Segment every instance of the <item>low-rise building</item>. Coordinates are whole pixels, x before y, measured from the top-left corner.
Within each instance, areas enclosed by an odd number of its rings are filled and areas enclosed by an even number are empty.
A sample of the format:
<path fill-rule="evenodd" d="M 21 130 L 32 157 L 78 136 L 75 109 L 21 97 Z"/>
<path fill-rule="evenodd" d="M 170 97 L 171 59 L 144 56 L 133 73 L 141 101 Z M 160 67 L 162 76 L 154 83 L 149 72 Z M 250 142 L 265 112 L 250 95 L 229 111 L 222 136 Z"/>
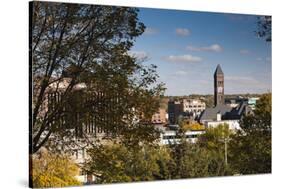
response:
<path fill-rule="evenodd" d="M 197 116 L 201 114 L 201 112 L 205 110 L 206 106 L 205 102 L 200 101 L 202 100 L 196 99 L 184 99 L 182 100 L 183 106 L 183 111 L 189 113 L 194 114 L 192 115 Z"/>
<path fill-rule="evenodd" d="M 250 113 L 251 111 L 246 102 L 241 102 L 239 105 L 234 108 L 228 105 L 217 105 L 216 107 L 212 108 L 207 108 L 201 115 L 199 119 L 200 123 L 205 125 L 206 128 L 213 127 L 215 127 L 221 124 L 228 124 L 230 129 L 235 130 L 240 129 L 240 125 L 239 122 L 243 117 L 245 115 Z"/>
<path fill-rule="evenodd" d="M 179 144 L 182 139 L 177 135 L 177 131 L 173 130 L 168 130 L 160 134 L 160 144 L 164 145 L 173 144 Z M 196 143 L 198 139 L 198 136 L 205 133 L 205 130 L 198 130 L 196 131 L 189 131 L 185 132 L 185 137 L 187 142 L 194 143 Z"/>
<path fill-rule="evenodd" d="M 155 124 L 166 124 L 167 122 L 167 114 L 166 109 L 162 108 L 158 108 L 160 109 L 154 114 L 153 113 L 152 119 L 152 123 Z"/>
<path fill-rule="evenodd" d="M 237 107 L 240 103 L 245 102 L 249 101 L 248 100 L 247 98 L 244 98 L 240 96 L 236 96 L 238 97 L 230 98 L 225 98 L 225 104 L 233 108 Z"/>
<path fill-rule="evenodd" d="M 191 119 L 195 119 L 196 118 L 205 110 L 206 106 L 205 102 L 202 101 L 198 99 L 183 99 L 179 100 L 170 100 L 168 103 L 168 115 L 169 123 L 172 124 L 177 124 L 178 122 L 179 117 L 183 117 Z"/>
<path fill-rule="evenodd" d="M 256 104 L 259 99 L 258 97 L 251 97 L 253 98 L 248 98 L 248 103 L 249 107 L 253 110 L 255 110 Z"/>

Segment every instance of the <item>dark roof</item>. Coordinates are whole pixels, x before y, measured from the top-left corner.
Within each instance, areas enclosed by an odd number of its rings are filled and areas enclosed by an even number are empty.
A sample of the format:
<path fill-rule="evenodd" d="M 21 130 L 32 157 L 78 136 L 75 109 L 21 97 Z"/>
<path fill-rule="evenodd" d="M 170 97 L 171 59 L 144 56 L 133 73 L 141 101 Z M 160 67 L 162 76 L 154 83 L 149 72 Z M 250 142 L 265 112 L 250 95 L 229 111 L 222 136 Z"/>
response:
<path fill-rule="evenodd" d="M 220 64 L 218 64 L 216 69 L 214 75 L 223 75 L 223 74 Z"/>
<path fill-rule="evenodd" d="M 216 107 L 210 108 L 205 109 L 205 111 L 203 111 L 199 118 L 200 122 L 206 120 L 214 120 L 214 122 L 217 118 L 217 113 L 220 113 L 221 115 L 221 119 L 224 120 L 240 120 L 245 112 L 247 113 L 247 103 L 245 102 L 241 102 L 237 107 L 233 108 L 227 105 L 217 105 Z"/>
<path fill-rule="evenodd" d="M 225 103 L 229 103 L 227 104 L 232 103 L 238 103 L 236 104 L 243 102 L 248 102 L 248 99 L 246 98 L 238 97 L 234 98 L 236 97 L 232 98 L 225 98 L 224 102 L 225 100 Z"/>

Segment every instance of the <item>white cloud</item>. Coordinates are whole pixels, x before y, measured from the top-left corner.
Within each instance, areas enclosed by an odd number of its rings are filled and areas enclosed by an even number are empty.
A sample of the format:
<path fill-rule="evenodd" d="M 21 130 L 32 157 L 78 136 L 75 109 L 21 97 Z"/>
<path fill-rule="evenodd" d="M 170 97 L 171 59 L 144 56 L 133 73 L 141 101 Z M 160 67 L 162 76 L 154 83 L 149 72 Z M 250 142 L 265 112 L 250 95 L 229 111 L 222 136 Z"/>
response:
<path fill-rule="evenodd" d="M 177 63 L 175 62 L 188 63 L 197 63 L 202 61 L 202 59 L 203 58 L 194 56 L 187 54 L 185 55 L 171 55 L 165 58 L 165 60 L 170 61 L 168 62 L 173 62 Z"/>
<path fill-rule="evenodd" d="M 263 59 L 260 57 L 259 56 L 256 60 L 258 61 L 262 61 Z"/>
<path fill-rule="evenodd" d="M 175 75 L 182 76 L 187 75 L 187 72 L 185 71 L 180 70 L 180 71 L 175 72 Z"/>
<path fill-rule="evenodd" d="M 129 53 L 128 54 L 133 57 L 137 59 L 143 60 L 144 59 L 148 58 L 148 53 L 144 51 L 129 51 Z"/>
<path fill-rule="evenodd" d="M 251 52 L 249 50 L 245 49 L 241 49 L 240 52 L 240 54 L 249 54 Z"/>
<path fill-rule="evenodd" d="M 191 33 L 189 29 L 183 28 L 176 28 L 176 31 L 175 31 L 177 35 L 182 36 L 187 36 L 191 34 L 189 33 Z"/>
<path fill-rule="evenodd" d="M 205 51 L 216 52 L 220 52 L 224 49 L 218 44 L 213 44 L 209 46 L 197 47 L 191 46 L 187 46 L 186 49 L 192 51 Z"/>
<path fill-rule="evenodd" d="M 155 28 L 147 27 L 144 32 L 145 35 L 153 35 L 158 33 L 158 30 Z"/>

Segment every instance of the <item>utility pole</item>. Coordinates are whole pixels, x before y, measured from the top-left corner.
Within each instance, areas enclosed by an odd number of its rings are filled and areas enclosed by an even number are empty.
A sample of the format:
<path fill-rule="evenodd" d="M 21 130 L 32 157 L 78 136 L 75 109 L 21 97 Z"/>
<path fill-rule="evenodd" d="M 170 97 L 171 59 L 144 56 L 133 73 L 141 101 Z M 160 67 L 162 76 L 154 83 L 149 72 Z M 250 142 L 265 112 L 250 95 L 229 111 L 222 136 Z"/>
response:
<path fill-rule="evenodd" d="M 224 142 L 224 155 L 225 165 L 229 164 L 228 163 L 228 159 L 227 157 L 228 151 L 228 145 L 227 147 L 229 140 L 229 136 L 226 137 L 224 133 L 223 134 L 223 138 L 218 141 Z"/>
<path fill-rule="evenodd" d="M 225 165 L 229 164 L 228 163 L 227 158 L 227 147 L 228 139 L 226 138 L 224 139 L 225 149 Z"/>

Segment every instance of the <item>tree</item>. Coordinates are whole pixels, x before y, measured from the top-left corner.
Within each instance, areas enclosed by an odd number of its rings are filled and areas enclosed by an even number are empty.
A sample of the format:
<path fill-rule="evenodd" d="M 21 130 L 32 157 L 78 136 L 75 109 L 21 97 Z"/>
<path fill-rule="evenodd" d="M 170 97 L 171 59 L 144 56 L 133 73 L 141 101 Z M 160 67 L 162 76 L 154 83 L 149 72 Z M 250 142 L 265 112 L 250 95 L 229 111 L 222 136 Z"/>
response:
<path fill-rule="evenodd" d="M 169 152 L 165 147 L 154 146 L 148 145 L 144 145 L 138 148 L 131 148 L 124 145 L 116 144 L 110 144 L 106 145 L 95 146 L 89 150 L 90 159 L 87 163 L 84 168 L 86 172 L 90 174 L 94 174 L 97 178 L 96 183 L 111 183 L 122 182 L 141 181 L 145 181 L 159 179 L 165 179 L 169 178 L 169 173 L 167 164 L 170 159 Z"/>
<path fill-rule="evenodd" d="M 242 174 L 250 174 L 271 173 L 271 158 L 272 154 L 271 145 L 272 144 L 271 137 L 271 94 L 264 94 L 257 102 L 256 108 L 253 115 L 249 115 L 243 118 L 240 125 L 243 130 L 239 132 L 233 136 L 230 145 L 231 156 L 230 157 L 230 163 L 233 168 L 237 173 Z"/>
<path fill-rule="evenodd" d="M 200 130 L 205 130 L 205 126 L 200 124 L 197 122 L 189 122 L 191 123 L 186 123 L 182 125 L 180 125 L 184 131 L 191 131 L 189 130 L 193 131 Z"/>
<path fill-rule="evenodd" d="M 235 134 L 234 132 L 229 129 L 229 125 L 225 123 L 226 124 L 221 124 L 215 127 L 213 127 L 206 129 L 206 133 L 198 137 L 198 143 L 200 147 L 207 150 L 211 159 L 210 164 L 209 174 L 215 176 L 231 175 L 232 171 L 229 165 L 228 160 L 229 152 L 228 147 L 230 142 L 230 137 Z"/>
<path fill-rule="evenodd" d="M 256 32 L 259 37 L 264 37 L 267 42 L 271 42 L 272 40 L 272 17 L 270 16 L 261 16 L 259 17 L 258 18 L 258 31 Z"/>
<path fill-rule="evenodd" d="M 216 176 L 223 176 L 231 174 L 230 170 L 228 168 L 225 164 L 223 154 L 216 151 L 208 148 L 206 146 L 202 146 L 198 144 L 194 144 L 186 142 L 187 141 L 183 141 L 179 144 L 173 145 L 171 147 L 171 160 L 169 163 L 169 168 L 172 179 L 189 178 L 207 177 Z"/>
<path fill-rule="evenodd" d="M 214 127 L 207 128 L 205 133 L 199 136 L 199 140 L 198 142 L 200 145 L 205 147 L 211 150 L 214 150 L 218 152 L 223 151 L 224 151 L 224 140 L 230 137 L 233 133 L 230 131 L 229 126 L 228 124 L 219 124 L 218 126 Z"/>
<path fill-rule="evenodd" d="M 137 115 L 144 113 L 143 117 L 147 119 L 159 105 L 157 97 L 163 92 L 163 85 L 156 82 L 158 77 L 155 65 L 144 66 L 140 60 L 128 54 L 136 38 L 143 33 L 145 28 L 144 24 L 138 21 L 137 14 L 138 10 L 134 8 L 77 4 L 41 2 L 33 2 L 31 7 L 32 15 L 32 23 L 30 27 L 30 55 L 32 63 L 33 84 L 32 99 L 32 132 L 30 132 L 30 154 L 35 153 L 49 142 L 51 138 L 59 137 L 58 142 L 68 141 L 65 137 L 73 138 L 73 132 L 64 128 L 76 128 L 76 133 L 83 130 L 82 126 L 90 119 L 89 115 L 95 114 L 99 121 L 96 125 L 112 133 L 122 136 L 131 130 L 133 121 Z M 106 129 L 103 115 L 111 115 L 115 118 Z M 47 98 L 50 93 L 59 95 L 57 102 L 50 104 Z M 70 123 L 61 118 L 74 117 L 74 121 Z M 102 101 L 96 101 L 96 94 L 102 94 Z M 112 105 L 113 100 L 118 101 L 113 108 L 104 108 Z M 142 124 L 139 128 L 143 128 Z"/>
<path fill-rule="evenodd" d="M 33 160 L 32 179 L 33 184 L 32 186 L 37 188 L 46 187 L 60 187 L 80 185 L 82 184 L 74 177 L 79 174 L 79 167 L 70 159 L 66 156 L 59 155 L 53 154 L 48 153 L 47 151 L 42 149 L 36 156 L 33 156 Z"/>

